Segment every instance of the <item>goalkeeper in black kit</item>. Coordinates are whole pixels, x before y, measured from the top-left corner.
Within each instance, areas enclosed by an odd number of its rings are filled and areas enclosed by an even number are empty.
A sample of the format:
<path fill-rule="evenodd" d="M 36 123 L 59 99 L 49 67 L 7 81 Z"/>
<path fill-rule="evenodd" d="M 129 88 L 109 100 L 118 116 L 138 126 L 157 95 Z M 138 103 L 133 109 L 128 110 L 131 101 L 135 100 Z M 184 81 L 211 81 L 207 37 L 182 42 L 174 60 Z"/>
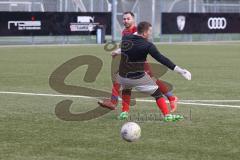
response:
<path fill-rule="evenodd" d="M 185 69 L 183 69 L 176 65 L 170 60 L 160 53 L 154 44 L 148 41 L 152 33 L 152 27 L 150 23 L 146 22 L 140 22 L 137 27 L 137 34 L 122 37 L 121 51 L 122 51 L 120 64 L 119 67 L 119 73 L 117 77 L 118 81 L 121 85 L 124 93 L 129 93 L 130 96 L 132 88 L 134 88 L 137 90 L 148 94 L 155 98 L 157 105 L 161 111 L 164 117 L 164 121 L 177 121 L 184 118 L 182 115 L 176 115 L 170 114 L 170 112 L 163 96 L 157 84 L 152 79 L 149 75 L 144 72 L 144 63 L 146 60 L 148 53 L 156 60 L 170 69 L 176 72 L 181 74 L 182 76 L 188 80 L 191 80 L 191 73 Z M 126 114 L 126 118 L 128 115 L 128 111 L 120 114 Z"/>

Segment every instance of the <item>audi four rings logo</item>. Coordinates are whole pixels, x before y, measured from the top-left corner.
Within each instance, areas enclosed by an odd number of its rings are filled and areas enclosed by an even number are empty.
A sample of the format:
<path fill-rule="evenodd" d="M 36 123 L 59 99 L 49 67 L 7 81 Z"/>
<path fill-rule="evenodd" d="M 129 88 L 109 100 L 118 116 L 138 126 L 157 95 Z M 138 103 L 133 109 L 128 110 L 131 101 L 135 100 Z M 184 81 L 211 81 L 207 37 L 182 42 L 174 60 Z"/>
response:
<path fill-rule="evenodd" d="M 210 17 L 208 20 L 208 28 L 212 30 L 213 29 L 225 29 L 227 25 L 227 21 L 225 17 Z"/>

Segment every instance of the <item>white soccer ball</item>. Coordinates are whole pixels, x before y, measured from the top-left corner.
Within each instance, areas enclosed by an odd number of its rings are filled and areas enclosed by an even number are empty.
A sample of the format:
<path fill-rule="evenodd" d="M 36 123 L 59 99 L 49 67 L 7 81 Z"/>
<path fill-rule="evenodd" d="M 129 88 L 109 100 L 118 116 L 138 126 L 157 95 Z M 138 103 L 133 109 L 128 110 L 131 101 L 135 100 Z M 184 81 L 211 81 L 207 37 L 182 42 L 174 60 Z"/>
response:
<path fill-rule="evenodd" d="M 133 142 L 138 140 L 141 136 L 141 129 L 139 125 L 137 123 L 133 122 L 128 122 L 124 124 L 121 129 L 121 137 L 125 140 L 129 142 Z"/>

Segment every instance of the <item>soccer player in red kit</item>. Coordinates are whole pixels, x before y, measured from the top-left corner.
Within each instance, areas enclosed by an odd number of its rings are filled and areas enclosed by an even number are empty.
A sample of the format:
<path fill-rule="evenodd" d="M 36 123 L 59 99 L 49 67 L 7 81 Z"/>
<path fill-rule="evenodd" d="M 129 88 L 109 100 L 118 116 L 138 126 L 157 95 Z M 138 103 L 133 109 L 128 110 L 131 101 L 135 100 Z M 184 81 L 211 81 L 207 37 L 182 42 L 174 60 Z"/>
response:
<path fill-rule="evenodd" d="M 122 89 L 122 93 L 131 91 L 133 88 L 139 91 L 149 95 L 155 98 L 157 106 L 161 111 L 163 115 L 163 121 L 170 121 L 174 122 L 185 118 L 181 115 L 176 115 L 170 114 L 170 112 L 163 96 L 162 92 L 159 87 L 156 83 L 150 76 L 150 75 L 146 73 L 144 66 L 144 62 L 146 61 L 148 55 L 150 55 L 158 62 L 162 64 L 171 70 L 176 72 L 183 76 L 186 80 L 191 80 L 191 73 L 187 70 L 180 67 L 175 64 L 169 59 L 159 52 L 157 48 L 154 44 L 149 41 L 149 39 L 152 33 L 152 25 L 147 22 L 140 22 L 137 27 L 137 34 L 122 37 L 122 41 L 121 50 L 122 50 L 120 63 L 119 66 L 119 71 L 117 75 L 117 80 L 120 85 Z M 126 119 L 123 115 L 127 118 L 128 112 L 127 111 L 120 113 L 120 119 Z M 129 44 L 130 41 L 131 47 L 123 44 Z"/>
<path fill-rule="evenodd" d="M 124 12 L 123 17 L 123 23 L 125 27 L 123 31 L 122 32 L 122 36 L 132 35 L 133 34 L 137 32 L 137 28 L 135 24 L 134 14 L 131 12 Z M 121 87 L 119 83 L 115 80 L 113 83 L 111 100 L 107 100 L 107 99 L 97 102 L 102 106 L 113 110 L 115 109 L 118 102 L 118 100 L 120 88 Z M 178 98 L 175 96 L 173 96 L 172 92 L 168 89 L 167 85 L 160 80 L 156 80 L 156 84 L 159 86 L 160 90 L 168 99 L 170 103 L 171 111 L 172 112 L 174 112 L 176 110 L 177 106 L 177 102 Z M 131 92 L 127 92 L 123 91 L 122 96 L 122 112 L 128 112 L 129 110 L 129 106 L 130 102 Z M 149 64 L 145 60 L 144 68 L 145 72 L 153 78 L 153 75 Z M 113 58 L 118 55 L 121 54 L 121 50 L 120 48 L 112 52 L 112 54 Z"/>

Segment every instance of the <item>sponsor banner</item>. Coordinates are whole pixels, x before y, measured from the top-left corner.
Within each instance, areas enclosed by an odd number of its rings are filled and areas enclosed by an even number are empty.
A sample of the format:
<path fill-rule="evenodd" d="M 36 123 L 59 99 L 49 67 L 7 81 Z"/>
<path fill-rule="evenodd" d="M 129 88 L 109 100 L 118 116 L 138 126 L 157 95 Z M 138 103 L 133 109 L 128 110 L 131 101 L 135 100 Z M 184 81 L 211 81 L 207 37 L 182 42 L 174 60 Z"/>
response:
<path fill-rule="evenodd" d="M 41 30 L 41 21 L 8 21 L 8 30 L 13 30 L 13 28 L 15 28 L 20 31 L 21 30 Z"/>
<path fill-rule="evenodd" d="M 162 13 L 162 22 L 161 27 L 162 34 L 183 34 L 202 33 L 240 33 L 240 13 Z"/>
<path fill-rule="evenodd" d="M 107 35 L 111 35 L 111 13 L 109 12 L 50 12 L 0 12 L 0 36 L 28 36 L 33 35 L 37 36 L 46 35 L 92 35 L 96 34 L 96 28 L 100 27 L 104 28 Z"/>

